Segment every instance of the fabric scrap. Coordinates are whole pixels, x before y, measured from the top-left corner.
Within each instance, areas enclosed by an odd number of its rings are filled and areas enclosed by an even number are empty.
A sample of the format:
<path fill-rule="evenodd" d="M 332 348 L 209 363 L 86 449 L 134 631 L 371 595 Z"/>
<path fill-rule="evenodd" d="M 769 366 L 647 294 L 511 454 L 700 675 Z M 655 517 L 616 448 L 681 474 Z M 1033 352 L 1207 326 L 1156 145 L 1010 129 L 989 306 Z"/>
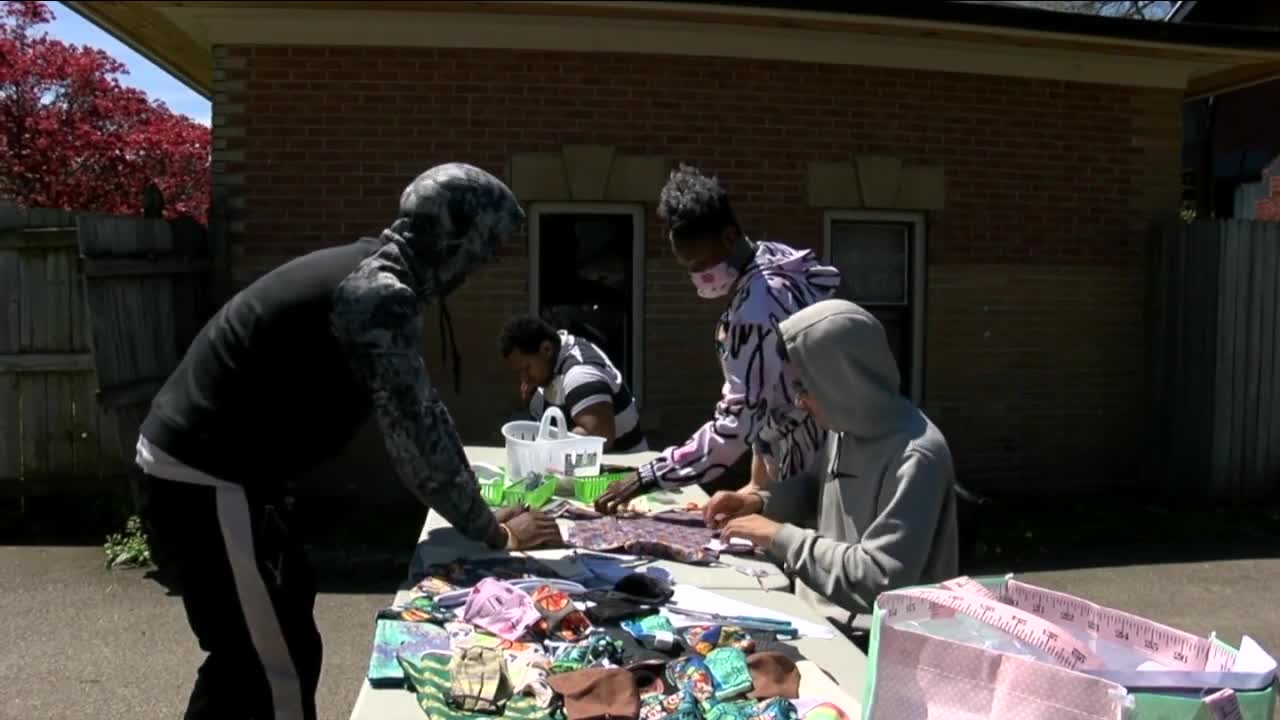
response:
<path fill-rule="evenodd" d="M 675 687 L 688 692 L 704 711 L 714 707 L 718 702 L 715 696 L 715 682 L 702 657 L 688 656 L 678 659 L 667 666 L 667 679 L 669 684 Z"/>
<path fill-rule="evenodd" d="M 674 593 L 670 584 L 664 580 L 648 573 L 633 572 L 619 580 L 614 588 L 614 592 L 623 597 L 639 604 L 663 604 L 670 600 Z"/>
<path fill-rule="evenodd" d="M 380 619 L 398 620 L 406 622 L 428 622 L 443 625 L 457 620 L 456 614 L 439 606 L 431 597 L 424 596 L 413 597 L 403 605 L 387 607 L 376 615 Z"/>
<path fill-rule="evenodd" d="M 574 644 L 548 642 L 548 646 L 551 650 L 551 670 L 553 674 L 567 673 L 598 666 L 613 666 L 621 664 L 623 653 L 622 643 L 604 633 L 594 633 L 586 639 Z"/>
<path fill-rule="evenodd" d="M 518 640 L 529 627 L 540 620 L 541 616 L 529 595 L 505 582 L 491 578 L 487 578 L 472 588 L 463 611 L 463 620 L 509 640 Z"/>
<path fill-rule="evenodd" d="M 449 665 L 450 685 L 448 700 L 450 706 L 467 711 L 495 714 L 500 713 L 512 694 L 505 670 L 505 662 L 502 652 L 493 648 L 472 646 L 456 649 Z"/>
<path fill-rule="evenodd" d="M 610 551 L 668 559 L 694 564 L 706 564 L 716 559 L 717 554 L 706 547 L 707 543 L 718 534 L 718 530 L 693 525 L 663 517 L 641 518 L 627 518 L 608 517 L 598 519 L 574 522 L 568 529 L 566 543 L 571 546 L 596 551 Z"/>
<path fill-rule="evenodd" d="M 541 617 L 537 624 L 540 631 L 546 636 L 572 642 L 580 640 L 588 635 L 593 627 L 590 620 L 576 607 L 568 594 L 544 585 L 535 590 L 531 598 Z"/>
<path fill-rule="evenodd" d="M 475 646 L 492 648 L 502 651 L 506 663 L 508 680 L 513 694 L 523 694 L 532 695 L 540 707 L 550 707 L 554 700 L 554 693 L 546 682 L 551 672 L 551 660 L 540 643 L 511 641 L 480 631 L 469 625 L 455 623 L 449 625 L 451 642 L 454 648 Z"/>
<path fill-rule="evenodd" d="M 719 647 L 709 653 L 705 659 L 706 666 L 711 674 L 715 690 L 716 700 L 730 700 L 745 694 L 752 689 L 752 681 L 745 653 L 736 647 Z"/>
<path fill-rule="evenodd" d="M 568 720 L 614 720 L 637 717 L 640 710 L 640 699 L 634 678 L 627 670 L 615 668 L 590 668 L 554 676 L 549 680 L 552 688 L 563 696 L 565 714 Z"/>
<path fill-rule="evenodd" d="M 669 619 L 662 615 L 655 614 L 636 620 L 630 620 L 622 623 L 622 628 L 638 640 L 644 647 L 657 650 L 669 650 L 677 645 L 677 634 Z"/>
<path fill-rule="evenodd" d="M 668 682 L 664 673 L 663 662 L 642 664 L 630 668 L 640 694 L 641 702 L 639 720 L 702 720 L 702 714 L 697 701 L 691 693 Z"/>
<path fill-rule="evenodd" d="M 683 648 L 677 645 L 668 650 L 662 651 L 647 648 L 628 632 L 620 627 L 602 629 L 604 634 L 619 642 L 622 649 L 618 665 L 630 668 L 656 663 L 659 671 L 663 670 L 668 662 L 680 656 L 683 652 Z"/>
<path fill-rule="evenodd" d="M 452 658 L 443 655 L 427 654 L 416 660 L 406 655 L 398 655 L 398 661 L 415 694 L 418 705 L 429 720 L 478 720 L 492 717 L 492 715 L 469 712 L 450 707 L 447 703 L 451 683 L 448 668 Z M 552 720 L 552 715 L 547 709 L 539 707 L 531 697 L 514 696 L 505 704 L 502 717 L 508 720 Z"/>
<path fill-rule="evenodd" d="M 404 687 L 405 677 L 396 656 L 403 654 L 416 658 L 426 653 L 438 653 L 447 658 L 452 651 L 449 633 L 445 628 L 435 624 L 411 622 L 382 618 L 375 620 L 374 640 L 367 675 L 368 682 L 374 687 Z"/>
<path fill-rule="evenodd" d="M 751 634 L 739 627 L 730 625 L 700 625 L 680 629 L 683 643 L 693 652 L 704 657 L 717 648 L 724 647 L 734 647 L 745 653 L 753 653 L 756 649 L 755 642 Z"/>
<path fill-rule="evenodd" d="M 794 659 L 778 652 L 758 652 L 746 658 L 753 688 L 747 697 L 760 700 L 777 697 L 795 700 L 799 696 L 800 674 Z"/>
<path fill-rule="evenodd" d="M 555 577 L 556 573 L 549 566 L 532 558 L 522 557 L 495 557 L 491 558 L 472 558 L 433 565 L 425 568 L 410 594 L 416 596 L 435 597 L 444 593 L 473 588 L 487 578 L 510 580 L 538 577 Z"/>
<path fill-rule="evenodd" d="M 705 713 L 705 720 L 797 720 L 797 711 L 788 700 L 781 698 L 772 698 L 766 701 L 758 702 L 747 700 L 740 700 L 720 703 Z"/>

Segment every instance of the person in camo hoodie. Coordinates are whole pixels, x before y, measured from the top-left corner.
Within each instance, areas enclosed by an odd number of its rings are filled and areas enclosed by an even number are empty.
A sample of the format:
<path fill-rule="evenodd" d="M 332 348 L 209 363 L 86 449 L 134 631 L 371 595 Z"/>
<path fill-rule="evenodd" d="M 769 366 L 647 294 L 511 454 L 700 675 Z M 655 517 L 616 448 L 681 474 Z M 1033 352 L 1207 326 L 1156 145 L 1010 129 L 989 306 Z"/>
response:
<path fill-rule="evenodd" d="M 409 490 L 466 536 L 494 548 L 522 549 L 561 540 L 553 518 L 517 507 L 493 512 L 485 503 L 449 413 L 432 386 L 420 354 L 421 307 L 441 303 L 494 254 L 525 217 L 515 197 L 499 179 L 471 165 L 456 163 L 434 167 L 416 178 L 401 194 L 398 218 L 378 236 L 319 250 L 287 262 L 238 292 L 204 326 L 153 401 L 137 440 L 136 461 L 145 474 L 144 520 L 160 569 L 177 574 L 190 627 L 207 656 L 198 672 L 184 718 L 307 720 L 316 718 L 315 693 L 321 670 L 322 643 L 312 614 L 317 587 L 284 503 L 285 484 L 342 452 L 371 415 L 376 419 L 395 472 Z"/>
<path fill-rule="evenodd" d="M 668 448 L 657 458 L 641 467 L 635 478 L 615 484 L 596 503 L 597 511 L 615 513 L 636 497 L 661 488 L 673 488 L 715 480 L 750 449 L 753 453 L 751 486 L 762 486 L 772 480 L 783 480 L 806 469 L 826 436 L 813 420 L 797 408 L 782 375 L 783 362 L 777 351 L 778 324 L 798 311 L 835 293 L 841 278 L 837 269 L 820 264 L 813 252 L 771 242 L 752 242 L 739 225 L 728 195 L 717 178 L 684 164 L 672 172 L 660 195 L 658 213 L 668 224 L 673 256 L 688 272 L 699 297 L 721 302 L 729 298 L 714 331 L 715 346 L 725 379 L 714 416 L 680 446 Z"/>

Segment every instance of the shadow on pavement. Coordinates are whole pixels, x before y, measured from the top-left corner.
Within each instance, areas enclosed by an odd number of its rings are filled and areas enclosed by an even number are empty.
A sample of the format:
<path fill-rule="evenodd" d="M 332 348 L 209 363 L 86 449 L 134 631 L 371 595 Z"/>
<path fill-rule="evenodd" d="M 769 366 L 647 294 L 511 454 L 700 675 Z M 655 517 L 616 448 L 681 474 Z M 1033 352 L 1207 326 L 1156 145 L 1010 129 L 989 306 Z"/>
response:
<path fill-rule="evenodd" d="M 975 574 L 1093 568 L 1099 567 L 1280 558 L 1280 507 L 1273 503 L 1215 505 L 1204 502 L 1156 502 L 1144 497 L 1111 495 L 1103 497 L 1038 498 L 970 498 L 961 504 L 962 572 Z"/>

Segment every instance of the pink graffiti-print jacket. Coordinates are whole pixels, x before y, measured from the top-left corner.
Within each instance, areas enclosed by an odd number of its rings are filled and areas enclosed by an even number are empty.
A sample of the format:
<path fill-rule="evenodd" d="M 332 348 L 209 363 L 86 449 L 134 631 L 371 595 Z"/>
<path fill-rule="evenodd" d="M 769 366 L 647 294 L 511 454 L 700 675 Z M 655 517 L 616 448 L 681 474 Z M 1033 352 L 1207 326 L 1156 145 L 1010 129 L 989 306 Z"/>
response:
<path fill-rule="evenodd" d="M 834 296 L 842 278 L 837 268 L 822 265 L 812 251 L 795 249 L 775 242 L 760 242 L 753 261 L 746 268 L 727 307 L 715 327 L 716 346 L 724 374 L 723 392 L 712 419 L 700 427 L 684 445 L 667 448 L 659 457 L 639 468 L 643 487 L 668 489 L 715 480 L 752 447 L 764 454 L 782 480 L 804 469 L 826 436 L 809 416 L 798 410 L 784 377 L 777 326 L 786 318 L 809 305 Z"/>

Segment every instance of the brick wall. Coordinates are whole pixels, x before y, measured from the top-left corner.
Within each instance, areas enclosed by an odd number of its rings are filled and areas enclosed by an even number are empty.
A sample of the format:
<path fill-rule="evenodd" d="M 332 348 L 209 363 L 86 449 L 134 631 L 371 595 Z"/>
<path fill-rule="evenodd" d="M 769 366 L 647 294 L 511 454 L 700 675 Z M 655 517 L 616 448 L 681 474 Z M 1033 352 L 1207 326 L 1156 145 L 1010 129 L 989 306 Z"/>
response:
<path fill-rule="evenodd" d="M 952 443 L 961 475 L 977 486 L 1052 491 L 1133 480 L 1142 403 L 1144 226 L 1155 213 L 1178 205 L 1181 102 L 1176 92 L 981 76 L 727 59 L 512 51 L 234 46 L 216 48 L 214 131 L 218 184 L 240 207 L 232 227 L 235 280 L 238 284 L 298 253 L 377 231 L 387 222 L 406 180 L 439 161 L 466 160 L 503 175 L 514 152 L 557 152 L 563 144 L 611 144 L 622 154 L 656 155 L 703 164 L 726 180 L 748 232 L 802 246 L 821 247 L 821 211 L 805 205 L 805 168 L 810 161 L 847 160 L 853 153 L 879 153 L 947 167 L 947 209 L 929 216 L 926 405 Z M 720 385 L 709 333 L 719 308 L 697 299 L 667 253 L 655 215 L 648 215 L 646 401 L 663 425 L 662 440 L 676 440 L 709 414 Z M 513 389 L 492 348 L 499 323 L 527 305 L 526 246 L 522 236 L 450 306 L 463 325 L 464 395 L 448 402 L 468 442 L 495 441 L 499 416 L 512 406 Z M 429 346 L 427 360 L 439 378 L 439 350 Z"/>
<path fill-rule="evenodd" d="M 1280 157 L 1271 162 L 1263 172 L 1262 181 L 1266 183 L 1266 197 L 1256 202 L 1255 215 L 1256 220 L 1280 222 Z"/>

